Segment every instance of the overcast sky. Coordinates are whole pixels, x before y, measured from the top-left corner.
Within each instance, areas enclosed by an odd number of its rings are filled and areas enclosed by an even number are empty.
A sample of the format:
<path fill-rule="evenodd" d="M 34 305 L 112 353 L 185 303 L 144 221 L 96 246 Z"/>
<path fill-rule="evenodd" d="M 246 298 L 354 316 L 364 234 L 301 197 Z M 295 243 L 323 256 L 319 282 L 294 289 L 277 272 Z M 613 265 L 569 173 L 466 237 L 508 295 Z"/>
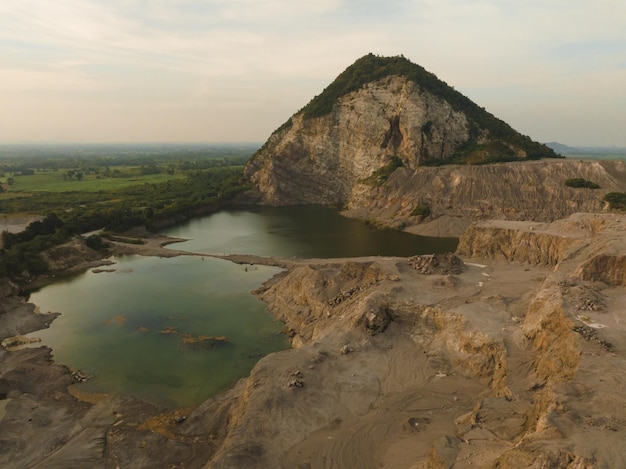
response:
<path fill-rule="evenodd" d="M 317 0 L 304 2 L 291 0 L 0 0 L 0 142 L 261 142 L 353 62 L 364 54 L 401 55 L 426 68 L 517 130 L 541 142 L 556 141 L 571 145 L 626 145 L 626 1 L 618 0 Z"/>

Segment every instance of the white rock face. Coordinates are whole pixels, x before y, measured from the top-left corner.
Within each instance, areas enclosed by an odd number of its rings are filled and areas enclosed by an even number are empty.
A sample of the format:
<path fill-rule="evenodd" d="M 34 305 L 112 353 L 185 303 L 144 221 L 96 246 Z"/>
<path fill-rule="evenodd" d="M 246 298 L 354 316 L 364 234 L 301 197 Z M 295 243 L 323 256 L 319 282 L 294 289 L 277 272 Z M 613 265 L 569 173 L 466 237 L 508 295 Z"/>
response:
<path fill-rule="evenodd" d="M 469 125 L 464 113 L 455 111 L 449 103 L 421 90 L 417 84 L 402 77 L 392 76 L 367 85 L 360 90 L 349 94 L 339 100 L 331 114 L 322 117 L 305 120 L 301 113 L 291 117 L 292 126 L 286 130 L 277 131 L 246 169 L 246 174 L 259 188 L 264 202 L 274 204 L 289 204 L 308 203 L 345 205 L 350 198 L 355 185 L 389 163 L 393 157 L 399 158 L 407 168 L 415 168 L 423 161 L 449 158 L 459 146 L 469 139 Z"/>

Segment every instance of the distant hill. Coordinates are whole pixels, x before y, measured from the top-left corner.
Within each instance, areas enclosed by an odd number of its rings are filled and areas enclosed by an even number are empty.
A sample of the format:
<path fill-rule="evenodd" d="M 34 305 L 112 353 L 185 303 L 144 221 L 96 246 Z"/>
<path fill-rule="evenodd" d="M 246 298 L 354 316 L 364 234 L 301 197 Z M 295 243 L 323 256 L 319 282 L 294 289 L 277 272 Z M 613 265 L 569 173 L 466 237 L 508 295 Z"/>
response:
<path fill-rule="evenodd" d="M 562 155 L 580 158 L 599 159 L 626 159 L 626 148 L 613 146 L 588 146 L 574 147 L 555 142 L 550 142 L 545 145 Z"/>
<path fill-rule="evenodd" d="M 552 149 L 557 153 L 562 155 L 566 155 L 574 153 L 577 151 L 576 149 L 560 143 L 556 142 L 549 142 L 545 144 L 545 145 Z"/>

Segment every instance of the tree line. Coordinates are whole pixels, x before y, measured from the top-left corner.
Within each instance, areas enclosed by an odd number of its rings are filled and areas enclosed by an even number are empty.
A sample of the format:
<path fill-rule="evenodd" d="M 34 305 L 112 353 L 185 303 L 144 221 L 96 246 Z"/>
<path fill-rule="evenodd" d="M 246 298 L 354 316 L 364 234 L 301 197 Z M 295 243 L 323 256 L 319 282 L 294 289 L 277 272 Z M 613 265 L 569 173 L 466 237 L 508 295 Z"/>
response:
<path fill-rule="evenodd" d="M 25 230 L 19 233 L 2 232 L 2 247 L 0 251 L 0 277 L 5 276 L 17 279 L 31 275 L 39 275 L 47 272 L 48 267 L 39 254 L 45 250 L 65 242 L 73 236 L 99 229 L 120 233 L 138 226 L 156 229 L 176 220 L 182 220 L 209 210 L 214 210 L 222 204 L 248 188 L 243 176 L 242 166 L 232 167 L 220 167 L 192 172 L 185 178 L 158 184 L 147 184 L 137 185 L 114 191 L 50 193 L 0 200 L 0 213 L 19 213 L 24 212 L 46 214 L 43 220 L 31 223 Z M 92 240 L 94 247 L 99 244 L 97 240 Z"/>

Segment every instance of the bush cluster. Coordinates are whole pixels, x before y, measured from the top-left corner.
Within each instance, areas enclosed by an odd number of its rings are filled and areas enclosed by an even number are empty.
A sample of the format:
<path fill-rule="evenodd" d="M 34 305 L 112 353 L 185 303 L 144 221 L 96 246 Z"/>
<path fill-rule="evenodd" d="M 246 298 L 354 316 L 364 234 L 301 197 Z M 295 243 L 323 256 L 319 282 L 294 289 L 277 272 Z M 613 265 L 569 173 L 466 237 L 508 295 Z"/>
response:
<path fill-rule="evenodd" d="M 582 188 L 597 189 L 601 187 L 592 181 L 581 178 L 572 178 L 564 180 L 565 185 L 569 187 L 576 188 Z"/>
<path fill-rule="evenodd" d="M 610 192 L 605 195 L 603 199 L 609 203 L 609 207 L 612 209 L 622 210 L 626 210 L 626 193 L 614 192 Z"/>
<path fill-rule="evenodd" d="M 95 193 L 84 192 L 50 193 L 0 200 L 0 212 L 7 213 L 32 212 L 39 213 L 50 212 L 42 221 L 33 222 L 21 233 L 2 232 L 2 247 L 0 251 L 0 277 L 18 278 L 26 274 L 37 275 L 47 272 L 48 267 L 39 254 L 52 246 L 64 243 L 72 236 L 103 228 L 113 232 L 123 232 L 137 226 L 153 228 L 166 224 L 168 220 L 182 220 L 218 207 L 221 202 L 248 188 L 244 180 L 242 166 L 232 167 L 221 167 L 190 173 L 186 179 L 174 180 L 159 184 L 148 184 L 131 186 L 124 189 Z M 88 238 L 88 245 L 97 249 L 103 249 L 101 239 Z"/>
<path fill-rule="evenodd" d="M 419 206 L 415 207 L 411 213 L 411 216 L 417 216 L 421 218 L 422 220 L 426 218 L 431 215 L 431 210 L 429 206 L 427 205 L 417 205 Z"/>
<path fill-rule="evenodd" d="M 370 176 L 361 182 L 377 187 L 380 186 L 386 182 L 387 180 L 396 169 L 403 166 L 403 163 L 401 159 L 395 156 L 391 158 L 388 164 L 378 169 Z"/>

